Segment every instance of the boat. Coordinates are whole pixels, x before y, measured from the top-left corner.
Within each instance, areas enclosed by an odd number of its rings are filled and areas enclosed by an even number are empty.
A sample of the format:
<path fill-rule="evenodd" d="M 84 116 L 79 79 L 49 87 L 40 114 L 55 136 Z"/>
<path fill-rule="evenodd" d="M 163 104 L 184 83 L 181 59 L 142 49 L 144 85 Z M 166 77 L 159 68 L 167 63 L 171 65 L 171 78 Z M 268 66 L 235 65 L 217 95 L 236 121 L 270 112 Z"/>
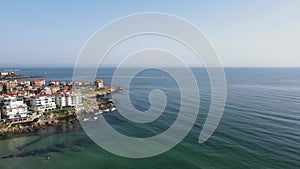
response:
<path fill-rule="evenodd" d="M 114 107 L 113 108 L 112 106 L 111 111 L 116 111 L 118 109 Z"/>
<path fill-rule="evenodd" d="M 83 121 L 89 121 L 89 118 L 84 118 Z"/>

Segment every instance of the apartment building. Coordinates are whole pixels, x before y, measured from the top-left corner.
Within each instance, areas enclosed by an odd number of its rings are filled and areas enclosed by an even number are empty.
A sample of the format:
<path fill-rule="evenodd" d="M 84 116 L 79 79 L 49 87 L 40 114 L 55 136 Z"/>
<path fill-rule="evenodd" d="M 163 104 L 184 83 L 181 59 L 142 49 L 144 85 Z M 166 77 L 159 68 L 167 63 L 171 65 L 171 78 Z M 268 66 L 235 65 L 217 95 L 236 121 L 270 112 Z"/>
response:
<path fill-rule="evenodd" d="M 15 119 L 26 118 L 28 115 L 28 107 L 24 102 L 23 98 L 14 96 L 4 95 L 1 102 L 2 102 L 2 107 L 1 111 L 4 118 L 7 119 Z"/>
<path fill-rule="evenodd" d="M 57 106 L 57 107 L 61 108 L 66 107 L 74 107 L 78 105 L 79 103 L 80 105 L 81 99 L 80 94 L 76 93 L 68 92 L 57 92 L 55 96 L 55 102 Z"/>
<path fill-rule="evenodd" d="M 54 110 L 56 109 L 55 98 L 55 97 L 49 94 L 38 94 L 40 95 L 36 95 L 30 98 L 30 105 L 29 110 L 33 111 L 34 112 L 40 112 L 40 113 Z"/>

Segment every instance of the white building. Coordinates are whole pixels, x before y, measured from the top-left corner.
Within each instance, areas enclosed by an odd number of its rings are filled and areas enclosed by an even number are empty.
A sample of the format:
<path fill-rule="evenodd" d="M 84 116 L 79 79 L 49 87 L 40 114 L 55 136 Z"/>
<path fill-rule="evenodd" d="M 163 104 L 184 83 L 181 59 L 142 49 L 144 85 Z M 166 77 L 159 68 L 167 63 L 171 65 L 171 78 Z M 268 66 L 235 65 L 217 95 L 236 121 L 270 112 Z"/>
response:
<path fill-rule="evenodd" d="M 57 106 L 57 107 L 61 108 L 66 106 L 66 99 L 65 95 L 60 93 L 56 93 L 55 98 L 55 102 Z"/>
<path fill-rule="evenodd" d="M 9 74 L 9 72 L 5 71 L 7 72 L 0 72 L 0 75 L 3 76 L 8 76 Z"/>
<path fill-rule="evenodd" d="M 38 78 L 36 79 L 31 81 L 31 85 L 33 86 L 37 86 L 42 87 L 40 86 L 45 86 L 45 79 L 43 78 Z"/>
<path fill-rule="evenodd" d="M 67 105 L 70 106 L 74 107 L 78 106 L 81 102 L 81 98 L 79 93 L 73 93 L 68 96 L 69 99 L 67 101 Z"/>
<path fill-rule="evenodd" d="M 30 98 L 30 105 L 29 110 L 31 110 L 35 112 L 40 112 L 40 113 L 54 110 L 56 109 L 55 98 L 49 94 L 39 94 L 41 95 L 37 95 Z"/>
<path fill-rule="evenodd" d="M 3 100 L 2 113 L 5 118 L 9 119 L 13 119 L 26 118 L 28 115 L 28 108 L 26 104 L 24 102 L 23 98 L 19 98 L 14 96 L 4 96 L 2 100 Z"/>
<path fill-rule="evenodd" d="M 21 86 L 30 86 L 31 82 L 28 80 L 20 80 L 22 81 L 18 81 L 18 85 Z"/>
<path fill-rule="evenodd" d="M 64 93 L 57 93 L 55 97 L 55 100 L 57 107 L 63 108 L 64 107 L 75 107 L 80 104 L 81 100 L 81 99 L 80 95 L 76 93 L 71 93 L 68 92 Z"/>
<path fill-rule="evenodd" d="M 52 94 L 52 91 L 50 87 L 46 86 L 45 88 L 44 86 L 43 93 L 44 94 L 50 94 L 48 95 Z"/>
<path fill-rule="evenodd" d="M 49 83 L 49 85 L 53 85 L 58 86 L 59 84 L 60 83 L 56 80 L 50 80 Z"/>
<path fill-rule="evenodd" d="M 104 86 L 103 80 L 99 78 L 96 78 L 94 82 L 95 85 L 97 89 L 103 88 Z"/>

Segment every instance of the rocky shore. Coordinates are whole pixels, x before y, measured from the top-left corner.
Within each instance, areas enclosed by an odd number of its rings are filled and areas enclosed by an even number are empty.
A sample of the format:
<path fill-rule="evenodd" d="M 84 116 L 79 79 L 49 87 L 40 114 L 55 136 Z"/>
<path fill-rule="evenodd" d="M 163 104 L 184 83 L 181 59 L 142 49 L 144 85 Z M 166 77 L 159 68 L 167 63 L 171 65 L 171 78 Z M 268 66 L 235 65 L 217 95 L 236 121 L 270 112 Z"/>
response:
<path fill-rule="evenodd" d="M 99 111 L 103 112 L 107 112 L 116 110 L 113 100 L 110 98 L 105 98 L 113 93 L 121 90 L 120 87 L 106 87 L 100 91 L 96 91 L 85 94 L 83 98 L 83 106 L 77 107 L 76 111 L 74 107 L 67 107 L 63 109 L 57 109 L 51 112 L 45 112 L 38 118 L 33 121 L 31 121 L 20 123 L 8 123 L 0 122 L 0 139 L 7 137 L 14 136 L 21 134 L 31 133 L 41 129 L 44 129 L 50 127 L 61 126 L 65 124 L 66 122 L 71 123 L 77 123 L 82 120 L 84 120 L 83 116 L 89 114 L 95 114 L 99 113 Z"/>
<path fill-rule="evenodd" d="M 10 125 L 6 124 L 2 124 L 1 128 L 0 129 L 0 138 L 6 137 L 18 134 L 30 133 L 38 130 L 41 129 L 53 126 L 59 126 L 63 125 L 66 121 L 66 120 L 72 123 L 77 121 L 75 110 L 69 110 L 65 112 L 64 111 L 63 115 L 57 115 L 56 113 L 52 112 L 50 112 L 44 117 L 32 122 L 22 123 Z M 45 117 L 47 116 L 48 118 Z"/>
<path fill-rule="evenodd" d="M 10 80 L 17 79 L 32 78 L 41 78 L 37 76 L 23 75 L 14 75 L 12 76 L 0 76 L 0 80 Z"/>

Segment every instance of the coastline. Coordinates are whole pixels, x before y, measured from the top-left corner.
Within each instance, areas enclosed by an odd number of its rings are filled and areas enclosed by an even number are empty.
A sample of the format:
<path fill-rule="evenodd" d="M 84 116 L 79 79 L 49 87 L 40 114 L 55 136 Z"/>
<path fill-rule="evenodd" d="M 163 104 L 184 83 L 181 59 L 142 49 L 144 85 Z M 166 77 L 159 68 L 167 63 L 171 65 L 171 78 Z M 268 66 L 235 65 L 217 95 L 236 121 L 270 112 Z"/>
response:
<path fill-rule="evenodd" d="M 112 99 L 109 97 L 105 97 L 121 90 L 121 87 L 113 86 L 106 86 L 101 78 L 96 78 L 94 82 L 84 81 L 67 81 L 69 82 L 63 81 L 51 80 L 46 84 L 45 78 L 36 76 L 20 74 L 17 74 L 13 71 L 2 71 L 0 74 L 0 120 L 0 139 L 16 135 L 33 132 L 50 127 L 62 126 L 67 121 L 72 123 L 81 121 L 87 121 L 85 114 L 97 114 L 109 112 L 117 110 Z M 16 81 L 21 78 L 36 78 L 38 79 Z M 92 119 L 96 120 L 97 116 Z"/>
<path fill-rule="evenodd" d="M 44 129 L 53 126 L 62 126 L 66 121 L 70 121 L 71 123 L 78 122 L 77 116 L 76 115 L 75 110 L 69 111 L 71 110 L 66 110 L 64 113 L 64 115 L 61 115 L 56 117 L 45 119 L 40 119 L 32 122 L 15 124 L 11 126 L 8 127 L 8 126 L 0 128 L 0 139 L 4 139 L 7 137 L 9 137 L 22 134 L 35 132 L 36 131 L 40 129 Z M 53 112 L 52 112 L 47 113 L 51 115 L 56 114 Z"/>
<path fill-rule="evenodd" d="M 23 75 L 16 75 L 14 76 L 8 76 L 0 77 L 0 80 L 10 80 L 19 79 L 34 78 L 41 78 L 41 76 L 37 76 Z"/>
<path fill-rule="evenodd" d="M 71 124 L 80 123 L 78 122 L 85 119 L 80 119 L 80 115 L 87 114 L 94 114 L 105 109 L 108 109 L 108 105 L 114 105 L 110 98 L 102 98 L 108 96 L 113 93 L 118 92 L 123 89 L 119 87 L 111 87 L 111 89 L 108 93 L 107 91 L 103 92 L 95 91 L 93 94 L 98 104 L 96 105 L 89 105 L 89 111 L 77 111 L 78 115 L 76 112 L 75 107 L 69 107 L 61 109 L 57 109 L 53 111 L 49 112 L 45 112 L 41 117 L 32 121 L 27 122 L 23 123 L 11 124 L 0 122 L 0 140 L 9 138 L 14 137 L 22 136 L 23 134 L 27 134 L 36 132 L 36 131 L 45 129 L 51 127 L 59 127 L 64 125 L 70 122 Z"/>

